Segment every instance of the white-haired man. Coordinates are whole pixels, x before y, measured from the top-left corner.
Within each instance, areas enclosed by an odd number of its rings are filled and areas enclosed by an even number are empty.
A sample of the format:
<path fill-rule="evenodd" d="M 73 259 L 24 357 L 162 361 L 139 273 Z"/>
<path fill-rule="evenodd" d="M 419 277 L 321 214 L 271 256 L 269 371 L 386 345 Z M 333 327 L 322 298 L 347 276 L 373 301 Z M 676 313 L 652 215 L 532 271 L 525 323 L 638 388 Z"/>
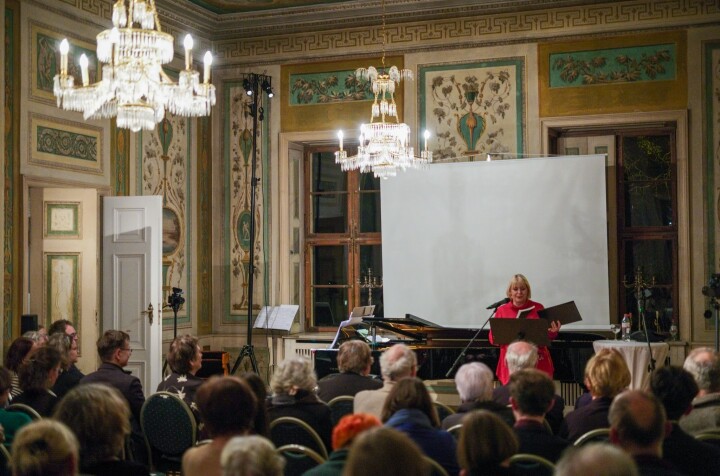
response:
<path fill-rule="evenodd" d="M 682 429 L 689 433 L 696 433 L 720 429 L 720 359 L 715 351 L 708 347 L 703 347 L 692 350 L 684 362 L 683 368 L 691 373 L 699 388 L 699 392 L 692 402 L 692 411 L 680 418 L 679 424 Z"/>
<path fill-rule="evenodd" d="M 354 405 L 354 413 L 368 413 L 376 416 L 380 418 L 385 400 L 395 382 L 407 377 L 414 377 L 417 369 L 417 359 L 413 350 L 403 344 L 397 344 L 384 351 L 380 358 L 381 373 L 383 378 L 383 387 L 376 390 L 366 390 L 358 392 L 355 396 Z"/>

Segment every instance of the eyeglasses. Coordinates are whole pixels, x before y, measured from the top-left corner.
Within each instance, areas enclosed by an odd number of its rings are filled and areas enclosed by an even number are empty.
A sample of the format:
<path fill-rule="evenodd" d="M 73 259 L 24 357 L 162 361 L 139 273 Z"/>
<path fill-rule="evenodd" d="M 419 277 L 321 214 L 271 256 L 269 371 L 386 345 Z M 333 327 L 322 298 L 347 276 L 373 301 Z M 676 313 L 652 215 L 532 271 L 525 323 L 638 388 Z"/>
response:
<path fill-rule="evenodd" d="M 127 351 L 131 353 L 133 352 L 133 349 L 131 348 L 122 348 L 119 350 L 123 351 Z"/>
<path fill-rule="evenodd" d="M 67 334 L 70 339 L 72 340 L 76 340 L 78 337 L 78 335 L 76 331 L 75 333 Z"/>

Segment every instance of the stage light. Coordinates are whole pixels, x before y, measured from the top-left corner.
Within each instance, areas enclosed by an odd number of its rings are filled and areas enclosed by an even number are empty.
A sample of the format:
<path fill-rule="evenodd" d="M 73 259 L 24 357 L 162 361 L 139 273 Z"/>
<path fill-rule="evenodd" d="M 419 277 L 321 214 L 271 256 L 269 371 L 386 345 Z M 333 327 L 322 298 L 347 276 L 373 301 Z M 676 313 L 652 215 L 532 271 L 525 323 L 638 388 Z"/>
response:
<path fill-rule="evenodd" d="M 247 78 L 243 80 L 243 88 L 245 89 L 246 93 L 248 96 L 252 96 L 253 94 L 253 90 L 252 85 L 249 79 L 248 80 Z"/>
<path fill-rule="evenodd" d="M 273 90 L 268 80 L 266 79 L 262 82 L 261 86 L 263 90 L 267 94 L 269 98 L 273 98 L 274 94 Z"/>

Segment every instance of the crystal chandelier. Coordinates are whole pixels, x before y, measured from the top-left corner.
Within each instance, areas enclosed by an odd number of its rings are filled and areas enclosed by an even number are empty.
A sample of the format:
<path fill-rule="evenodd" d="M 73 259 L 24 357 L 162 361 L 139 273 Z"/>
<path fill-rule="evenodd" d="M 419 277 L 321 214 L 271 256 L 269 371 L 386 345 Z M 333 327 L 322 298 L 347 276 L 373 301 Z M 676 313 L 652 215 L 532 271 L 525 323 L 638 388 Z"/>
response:
<path fill-rule="evenodd" d="M 101 119 L 117 117 L 117 126 L 136 132 L 142 129 L 153 130 L 156 124 L 163 120 L 166 110 L 173 114 L 188 117 L 207 116 L 216 101 L 215 88 L 210 82 L 210 66 L 213 58 L 209 51 L 204 55 L 204 77 L 201 83 L 199 72 L 192 69 L 192 38 L 189 34 L 184 39 L 185 55 L 185 69 L 180 71 L 178 81 L 174 82 L 163 70 L 162 65 L 169 63 L 174 55 L 173 36 L 162 31 L 154 0 L 117 0 L 113 7 L 112 22 L 114 27 L 97 35 L 97 58 L 102 64 L 102 79 L 90 85 L 88 71 L 88 58 L 84 53 L 79 60 L 82 77 L 82 86 L 75 86 L 74 77 L 68 74 L 68 58 L 69 44 L 65 38 L 60 44 L 61 62 L 60 73 L 54 77 L 54 94 L 57 98 L 57 106 L 67 110 L 83 112 L 85 119 Z"/>
<path fill-rule="evenodd" d="M 395 176 L 398 169 L 421 168 L 432 162 L 432 151 L 428 150 L 427 142 L 429 137 L 429 131 L 424 132 L 424 147 L 419 156 L 415 156 L 413 148 L 410 144 L 410 127 L 399 121 L 394 95 L 396 86 L 404 79 L 412 80 L 412 72 L 408 69 L 399 70 L 395 65 L 386 70 L 385 63 L 385 1 L 382 5 L 382 58 L 380 72 L 374 67 L 356 69 L 355 73 L 357 78 L 371 81 L 374 100 L 372 105 L 370 123 L 361 125 L 357 155 L 349 157 L 343 147 L 343 131 L 338 132 L 339 144 L 339 151 L 335 152 L 335 159 L 343 171 L 359 169 L 363 173 L 372 171 L 376 177 L 386 178 Z"/>

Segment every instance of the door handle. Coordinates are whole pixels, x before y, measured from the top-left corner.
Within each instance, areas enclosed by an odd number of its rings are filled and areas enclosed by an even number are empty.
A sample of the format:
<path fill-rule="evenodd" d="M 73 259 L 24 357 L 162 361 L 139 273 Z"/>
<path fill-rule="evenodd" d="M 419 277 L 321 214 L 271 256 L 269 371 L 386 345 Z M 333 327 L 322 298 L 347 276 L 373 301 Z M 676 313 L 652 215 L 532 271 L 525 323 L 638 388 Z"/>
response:
<path fill-rule="evenodd" d="M 146 311 L 142 311 L 141 314 L 147 314 L 149 319 L 149 323 L 152 325 L 153 324 L 154 308 L 152 304 L 153 303 L 149 303 Z"/>

